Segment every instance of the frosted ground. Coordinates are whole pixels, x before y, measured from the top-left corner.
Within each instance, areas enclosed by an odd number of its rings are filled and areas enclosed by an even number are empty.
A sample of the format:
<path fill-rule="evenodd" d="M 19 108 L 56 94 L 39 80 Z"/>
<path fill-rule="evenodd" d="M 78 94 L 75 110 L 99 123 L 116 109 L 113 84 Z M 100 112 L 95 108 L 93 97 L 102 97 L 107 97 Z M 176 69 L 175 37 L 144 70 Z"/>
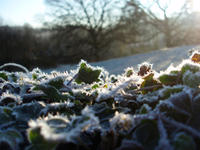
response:
<path fill-rule="evenodd" d="M 192 49 L 200 49 L 200 45 L 198 46 L 186 46 L 178 47 L 167 49 L 165 49 L 154 51 L 147 53 L 134 55 L 125 57 L 112 59 L 104 61 L 92 63 L 89 63 L 93 66 L 99 66 L 104 68 L 111 74 L 119 74 L 123 73 L 125 68 L 129 67 L 133 67 L 136 69 L 137 69 L 137 65 L 143 63 L 144 61 L 153 64 L 153 69 L 159 72 L 159 71 L 164 70 L 171 64 L 173 64 L 175 66 L 181 62 L 182 62 L 183 59 L 188 59 L 189 55 L 189 51 Z M 56 68 L 44 69 L 45 72 L 50 72 L 54 70 L 58 71 L 63 72 L 67 70 L 68 71 L 72 69 L 76 69 L 77 68 L 77 64 L 75 65 L 61 65 Z"/>

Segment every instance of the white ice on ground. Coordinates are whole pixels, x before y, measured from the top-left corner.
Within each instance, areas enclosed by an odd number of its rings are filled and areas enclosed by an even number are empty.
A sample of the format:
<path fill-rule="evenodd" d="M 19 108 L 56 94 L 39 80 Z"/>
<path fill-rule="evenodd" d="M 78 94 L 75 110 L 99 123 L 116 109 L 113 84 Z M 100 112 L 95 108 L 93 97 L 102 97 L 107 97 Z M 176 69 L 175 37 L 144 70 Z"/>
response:
<path fill-rule="evenodd" d="M 182 60 L 189 58 L 189 51 L 192 49 L 200 49 L 200 46 L 195 45 L 197 46 L 192 45 L 194 46 L 187 46 L 175 47 L 173 48 L 160 50 L 154 51 L 147 53 L 134 55 L 125 57 L 112 59 L 104 61 L 92 63 L 88 63 L 91 64 L 93 66 L 98 66 L 103 67 L 111 74 L 120 74 L 124 72 L 124 68 L 125 69 L 128 67 L 133 67 L 136 69 L 137 69 L 137 65 L 142 63 L 144 62 L 148 62 L 152 64 L 153 64 L 153 69 L 159 72 L 159 71 L 167 69 L 168 66 L 173 63 L 175 66 L 182 62 Z M 61 65 L 56 68 L 52 68 L 43 70 L 43 71 L 48 73 L 54 70 L 58 71 L 63 72 L 67 70 L 68 71 L 72 69 L 75 69 L 79 66 L 77 65 Z"/>

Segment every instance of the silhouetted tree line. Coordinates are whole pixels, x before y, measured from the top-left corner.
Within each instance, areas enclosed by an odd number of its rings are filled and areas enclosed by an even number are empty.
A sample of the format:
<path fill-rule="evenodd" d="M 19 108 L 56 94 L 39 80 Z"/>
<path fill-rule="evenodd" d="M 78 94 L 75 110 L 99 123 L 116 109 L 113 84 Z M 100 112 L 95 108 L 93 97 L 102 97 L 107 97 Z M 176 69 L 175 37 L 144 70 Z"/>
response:
<path fill-rule="evenodd" d="M 160 15 L 154 12 L 153 9 L 143 4 L 136 0 L 125 0 L 122 5 L 120 0 L 46 0 L 48 5 L 53 8 L 52 14 L 54 19 L 46 24 L 45 28 L 36 29 L 28 25 L 20 26 L 0 26 L 0 64 L 11 62 L 19 63 L 29 68 L 38 67 L 47 67 L 56 66 L 57 64 L 76 63 L 83 59 L 90 61 L 97 61 L 136 53 L 138 49 L 142 51 L 146 50 L 157 49 L 164 47 L 170 47 L 183 45 L 196 44 L 200 44 L 200 31 L 198 19 L 200 15 L 188 13 L 188 4 L 186 0 L 181 9 L 176 14 L 171 14 L 170 9 L 170 4 L 168 3 L 163 4 L 160 0 L 153 0 L 151 6 L 157 7 L 157 10 L 160 10 Z"/>
<path fill-rule="evenodd" d="M 36 35 L 42 33 L 42 31 L 37 30 L 30 27 L 31 26 L 15 27 L 5 26 L 1 26 L 0 29 L 0 62 L 1 64 L 11 62 L 19 63 L 31 68 L 37 65 L 46 66 L 48 66 L 54 64 L 50 61 L 50 57 L 48 57 L 48 46 L 49 38 L 48 40 Z"/>

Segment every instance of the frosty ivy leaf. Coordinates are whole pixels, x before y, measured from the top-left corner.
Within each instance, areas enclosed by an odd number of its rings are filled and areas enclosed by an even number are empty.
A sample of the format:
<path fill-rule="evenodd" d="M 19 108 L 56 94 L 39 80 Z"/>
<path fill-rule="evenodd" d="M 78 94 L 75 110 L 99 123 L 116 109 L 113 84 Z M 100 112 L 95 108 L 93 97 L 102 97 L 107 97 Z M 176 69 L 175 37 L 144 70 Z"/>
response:
<path fill-rule="evenodd" d="M 183 76 L 183 84 L 193 88 L 198 88 L 200 84 L 200 72 L 193 73 L 189 71 L 187 71 Z"/>
<path fill-rule="evenodd" d="M 11 109 L 6 107 L 7 108 L 3 107 L 0 107 L 0 119 L 1 117 L 0 121 L 0 125 L 4 124 L 5 122 L 5 124 L 10 122 L 14 120 L 14 118 L 10 112 L 11 111 L 12 113 L 12 110 Z M 7 109 L 8 109 L 8 111 L 4 110 Z"/>
<path fill-rule="evenodd" d="M 196 150 L 196 145 L 192 137 L 183 132 L 179 133 L 178 132 L 175 136 L 174 140 L 173 141 L 173 145 L 175 150 Z"/>
<path fill-rule="evenodd" d="M 191 57 L 191 60 L 196 63 L 200 63 L 200 54 L 196 53 Z"/>
<path fill-rule="evenodd" d="M 190 99 L 187 93 L 183 92 L 181 92 L 168 99 L 168 103 L 161 103 L 160 107 L 159 105 L 160 112 L 164 112 L 166 116 L 167 116 L 174 119 L 175 120 L 180 122 L 184 122 L 184 123 L 189 119 L 187 118 L 191 117 L 192 108 Z"/>
<path fill-rule="evenodd" d="M 12 150 L 19 150 L 19 144 L 23 142 L 23 138 L 21 134 L 16 130 L 12 129 L 11 129 L 4 131 L 0 131 L 0 141 L 4 141 L 7 142 L 7 143 Z"/>
<path fill-rule="evenodd" d="M 170 75 L 166 74 L 161 75 L 159 78 L 158 78 L 162 84 L 167 85 L 172 85 L 170 86 L 174 85 L 179 84 L 181 80 L 179 76 L 178 75 L 168 74 Z"/>
<path fill-rule="evenodd" d="M 153 78 L 154 76 L 154 74 L 152 73 L 150 74 L 145 77 L 144 76 L 144 80 L 141 84 L 140 88 L 150 87 L 154 86 L 156 86 L 150 89 L 146 89 L 142 90 L 142 94 L 147 94 L 148 92 L 152 92 L 158 90 L 160 88 L 159 85 L 161 86 L 161 85 L 158 81 Z"/>
<path fill-rule="evenodd" d="M 17 82 L 18 77 L 13 73 L 9 76 L 13 82 Z"/>
<path fill-rule="evenodd" d="M 182 75 L 188 71 L 192 72 L 193 73 L 199 72 L 200 71 L 200 67 L 196 65 L 191 64 L 187 64 L 187 63 L 183 65 L 181 69 L 181 73 Z"/>
<path fill-rule="evenodd" d="M 0 72 L 0 78 L 4 79 L 4 80 L 8 81 L 8 77 L 6 73 L 4 72 Z"/>
<path fill-rule="evenodd" d="M 47 84 L 52 86 L 56 88 L 57 89 L 59 89 L 63 87 L 64 85 L 64 81 L 63 77 L 57 77 L 55 78 L 54 78 L 50 80 L 49 80 Z"/>
<path fill-rule="evenodd" d="M 13 113 L 12 113 L 15 117 L 16 119 L 20 121 L 24 121 L 26 122 L 30 120 L 31 119 L 35 119 L 39 117 L 40 111 L 45 107 L 41 105 L 41 104 L 37 102 L 33 102 L 31 103 L 25 104 L 17 106 L 13 109 Z"/>
<path fill-rule="evenodd" d="M 110 119 L 114 116 L 115 110 L 111 109 L 105 102 L 101 102 L 100 104 L 94 104 L 92 107 L 93 111 L 94 109 L 95 114 L 99 119 L 100 123 L 103 128 L 107 128 L 111 125 L 109 123 L 109 119 Z"/>
<path fill-rule="evenodd" d="M 60 101 L 64 99 L 64 98 L 60 92 L 54 87 L 50 85 L 46 85 L 42 84 L 38 86 L 37 85 L 37 89 L 42 90 L 47 96 L 49 98 L 55 101 Z"/>
<path fill-rule="evenodd" d="M 89 68 L 85 62 L 84 62 L 80 64 L 80 69 L 79 67 L 78 75 L 75 81 L 79 84 L 83 82 L 86 83 L 90 84 L 94 82 L 98 82 L 99 80 L 99 76 L 101 72 L 101 70 L 99 69 L 92 69 L 90 66 Z"/>
<path fill-rule="evenodd" d="M 18 103 L 17 100 L 12 97 L 5 97 L 1 99 L 0 102 L 0 106 L 2 106 L 7 105 L 11 103 L 16 104 Z"/>
<path fill-rule="evenodd" d="M 157 126 L 157 124 L 155 120 L 142 120 L 142 121 L 136 128 L 133 134 L 133 138 L 140 143 L 141 143 L 144 148 L 144 150 L 155 150 L 155 148 L 157 145 L 160 137 L 159 132 Z"/>
<path fill-rule="evenodd" d="M 32 144 L 31 149 L 40 150 L 54 150 L 57 144 L 56 143 L 52 141 L 48 141 L 44 139 L 44 138 L 40 133 L 40 128 L 31 128 L 30 130 L 29 128 L 28 134 L 28 138 L 29 140 Z"/>
<path fill-rule="evenodd" d="M 163 89 L 159 92 L 161 92 L 160 99 L 163 100 L 168 98 L 173 94 L 181 92 L 183 89 L 183 87 L 167 87 Z"/>

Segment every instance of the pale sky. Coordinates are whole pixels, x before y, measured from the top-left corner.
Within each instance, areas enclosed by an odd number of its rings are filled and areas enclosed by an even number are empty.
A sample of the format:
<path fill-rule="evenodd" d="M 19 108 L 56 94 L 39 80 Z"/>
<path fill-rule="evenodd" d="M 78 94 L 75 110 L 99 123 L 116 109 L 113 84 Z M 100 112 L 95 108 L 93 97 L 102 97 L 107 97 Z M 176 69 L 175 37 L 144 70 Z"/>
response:
<path fill-rule="evenodd" d="M 35 27 L 37 27 L 41 25 L 39 22 L 39 19 L 40 15 L 45 13 L 45 7 L 44 0 L 0 0 L 0 17 L 2 17 L 4 21 L 3 22 L 7 24 L 18 25 L 22 25 L 26 23 L 30 24 Z"/>
<path fill-rule="evenodd" d="M 40 17 L 45 14 L 46 10 L 45 4 L 44 0 L 0 0 L 0 17 L 2 17 L 4 21 L 5 24 L 18 25 L 22 25 L 26 23 L 27 23 L 35 27 L 38 27 L 42 25 L 39 20 L 43 17 Z M 193 0 L 193 10 L 196 11 L 200 11 L 200 0 Z M 178 3 L 182 1 L 180 0 L 172 0 L 178 4 Z M 175 7 L 177 6 L 175 5 L 174 5 Z"/>

